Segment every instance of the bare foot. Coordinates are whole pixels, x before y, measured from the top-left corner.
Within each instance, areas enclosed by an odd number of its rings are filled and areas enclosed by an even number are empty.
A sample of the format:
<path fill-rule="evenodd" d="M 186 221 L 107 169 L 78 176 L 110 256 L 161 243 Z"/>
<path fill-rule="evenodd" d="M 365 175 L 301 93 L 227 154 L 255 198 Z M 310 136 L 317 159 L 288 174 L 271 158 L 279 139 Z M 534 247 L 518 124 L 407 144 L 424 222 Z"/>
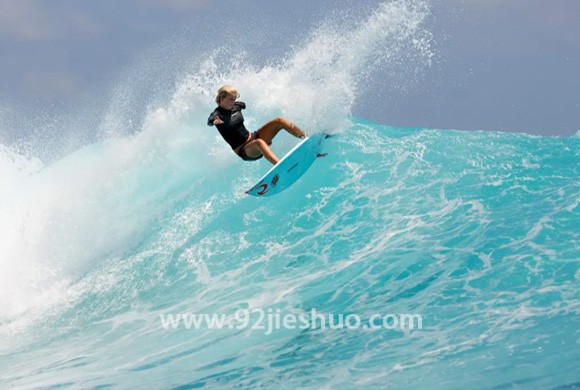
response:
<path fill-rule="evenodd" d="M 296 125 L 292 124 L 292 128 L 289 132 L 296 137 L 301 139 L 305 139 L 306 137 L 306 135 L 304 131 L 303 131 L 299 128 Z"/>

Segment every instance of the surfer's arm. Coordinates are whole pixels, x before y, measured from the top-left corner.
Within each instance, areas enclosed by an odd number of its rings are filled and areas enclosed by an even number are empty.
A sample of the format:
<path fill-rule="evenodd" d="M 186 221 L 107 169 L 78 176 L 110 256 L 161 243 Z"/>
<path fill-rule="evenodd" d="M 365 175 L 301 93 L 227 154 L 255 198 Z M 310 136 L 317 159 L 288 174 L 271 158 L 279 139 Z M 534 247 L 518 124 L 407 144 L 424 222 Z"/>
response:
<path fill-rule="evenodd" d="M 216 123 L 213 123 L 217 120 L 215 119 L 220 119 L 219 114 L 220 113 L 216 110 L 217 111 L 212 112 L 209 117 L 207 122 L 208 126 L 212 126 Z"/>

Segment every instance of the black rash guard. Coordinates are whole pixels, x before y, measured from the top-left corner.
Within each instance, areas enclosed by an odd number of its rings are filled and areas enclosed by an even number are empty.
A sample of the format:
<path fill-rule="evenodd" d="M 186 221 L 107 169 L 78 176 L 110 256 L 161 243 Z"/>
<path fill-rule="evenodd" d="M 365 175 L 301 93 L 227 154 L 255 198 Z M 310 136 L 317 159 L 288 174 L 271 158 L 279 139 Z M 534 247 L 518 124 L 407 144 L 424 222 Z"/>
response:
<path fill-rule="evenodd" d="M 233 150 L 245 143 L 248 139 L 250 132 L 244 127 L 244 119 L 241 110 L 247 108 L 244 102 L 235 102 L 234 107 L 229 111 L 218 106 L 210 115 L 208 119 L 208 125 L 213 127 L 215 118 L 218 117 L 225 123 L 216 125 L 219 132 L 226 142 L 230 145 Z"/>

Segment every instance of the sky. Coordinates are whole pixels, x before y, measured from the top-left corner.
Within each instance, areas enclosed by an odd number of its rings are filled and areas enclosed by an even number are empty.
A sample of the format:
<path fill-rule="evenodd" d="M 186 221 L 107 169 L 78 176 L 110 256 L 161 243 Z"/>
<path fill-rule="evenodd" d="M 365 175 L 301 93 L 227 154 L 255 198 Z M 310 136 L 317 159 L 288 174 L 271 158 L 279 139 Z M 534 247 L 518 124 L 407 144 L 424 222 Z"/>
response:
<path fill-rule="evenodd" d="M 353 114 L 385 125 L 466 130 L 495 130 L 568 137 L 580 130 L 580 0 L 432 0 L 426 27 L 432 35 L 433 62 L 409 88 L 393 89 L 386 85 L 376 89 L 373 96 L 360 100 L 353 109 Z M 51 110 L 62 112 L 79 103 L 102 95 L 102 89 L 113 88 L 115 81 L 150 51 L 186 34 L 191 38 L 190 47 L 212 45 L 212 37 L 226 20 L 244 20 L 249 40 L 258 37 L 261 31 L 279 31 L 280 35 L 302 37 L 333 9 L 360 9 L 380 2 L 371 0 L 130 0 L 79 1 L 71 0 L 0 0 L 0 121 L 2 115 L 50 116 Z M 276 51 L 284 49 L 273 45 L 263 49 L 264 57 L 282 54 Z"/>

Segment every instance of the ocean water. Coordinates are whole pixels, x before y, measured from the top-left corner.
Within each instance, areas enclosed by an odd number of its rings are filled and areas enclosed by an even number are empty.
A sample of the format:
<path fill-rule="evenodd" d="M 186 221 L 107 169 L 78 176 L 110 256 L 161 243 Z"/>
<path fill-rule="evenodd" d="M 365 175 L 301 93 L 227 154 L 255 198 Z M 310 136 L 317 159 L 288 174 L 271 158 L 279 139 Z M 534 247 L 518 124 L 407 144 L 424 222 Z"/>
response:
<path fill-rule="evenodd" d="M 278 62 L 256 67 L 250 60 L 236 59 L 224 72 L 218 57 L 208 53 L 177 81 L 167 101 L 149 107 L 133 133 L 117 132 L 127 114 L 118 107 L 102 116 L 98 131 L 101 138 L 49 158 L 22 147 L 0 145 L 0 388 L 446 388 L 572 388 L 580 386 L 579 202 L 580 137 L 557 138 L 498 132 L 400 128 L 373 123 L 351 114 L 358 98 L 369 91 L 370 67 L 392 67 L 409 60 L 428 67 L 432 57 L 429 33 L 423 24 L 430 11 L 424 1 L 398 1 L 382 4 L 364 18 L 350 21 L 348 33 L 322 21 L 306 40 Z M 290 118 L 308 132 L 330 131 L 337 135 L 325 143 L 326 152 L 294 186 L 275 197 L 258 199 L 243 194 L 268 168 L 268 162 L 242 163 L 205 122 L 217 87 L 225 82 L 237 85 L 248 108 L 244 114 L 251 129 L 278 114 Z M 221 330 L 206 324 L 187 326 L 191 314 L 214 314 L 225 320 Z M 272 146 L 279 156 L 290 150 L 297 140 L 281 133 Z M 319 324 L 305 321 L 317 316 Z"/>

